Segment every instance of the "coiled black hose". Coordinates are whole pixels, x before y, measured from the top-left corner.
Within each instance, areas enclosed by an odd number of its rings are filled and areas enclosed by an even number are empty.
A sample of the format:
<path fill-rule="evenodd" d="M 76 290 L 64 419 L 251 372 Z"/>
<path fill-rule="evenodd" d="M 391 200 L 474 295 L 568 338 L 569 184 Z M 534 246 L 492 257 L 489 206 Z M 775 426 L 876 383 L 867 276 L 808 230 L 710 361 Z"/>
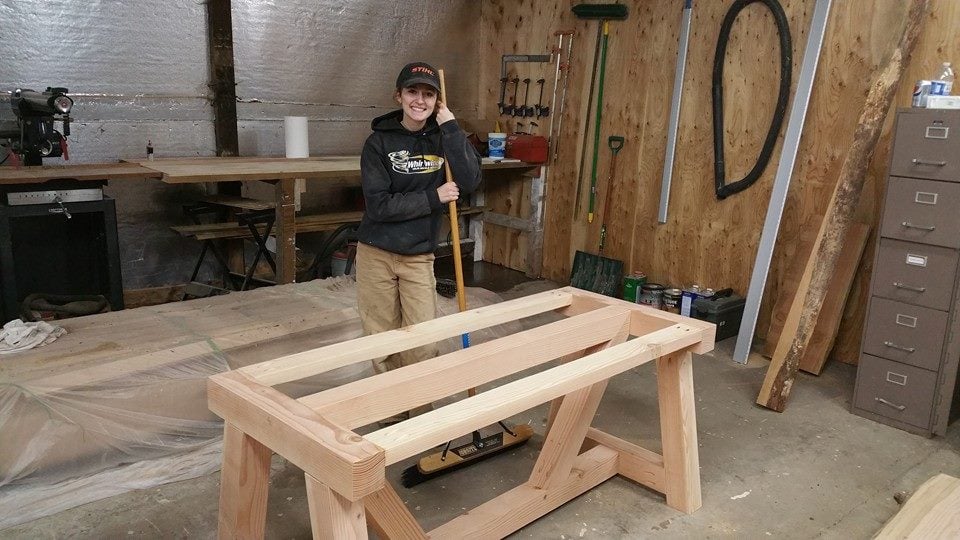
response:
<path fill-rule="evenodd" d="M 792 42 L 788 23 L 784 11 L 777 0 L 736 0 L 723 20 L 718 40 L 713 72 L 712 94 L 713 98 L 713 115 L 715 182 L 716 196 L 721 200 L 750 186 L 760 177 L 769 161 L 784 119 L 791 86 L 792 58 Z M 746 7 L 755 2 L 761 2 L 769 8 L 777 25 L 780 43 L 780 82 L 778 99 L 770 127 L 756 163 L 750 171 L 743 179 L 730 183 L 726 183 L 724 149 L 723 82 L 723 66 L 731 28 L 740 12 Z"/>

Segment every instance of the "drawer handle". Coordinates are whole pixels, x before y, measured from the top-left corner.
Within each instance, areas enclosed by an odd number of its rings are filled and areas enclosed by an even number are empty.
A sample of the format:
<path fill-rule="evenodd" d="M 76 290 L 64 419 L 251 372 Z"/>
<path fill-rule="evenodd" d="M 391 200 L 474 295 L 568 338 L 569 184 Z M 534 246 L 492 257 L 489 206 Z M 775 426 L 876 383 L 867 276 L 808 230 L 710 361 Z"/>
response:
<path fill-rule="evenodd" d="M 934 161 L 924 160 L 917 158 L 913 158 L 911 162 L 915 165 L 927 165 L 931 166 L 942 167 L 946 166 L 947 162 L 945 161 Z"/>
<path fill-rule="evenodd" d="M 907 407 L 903 405 L 897 405 L 889 401 L 879 397 L 875 397 L 875 401 L 879 402 L 886 405 L 896 409 L 900 411 L 904 411 Z"/>
<path fill-rule="evenodd" d="M 916 351 L 916 348 L 911 347 L 907 347 L 901 346 L 889 341 L 884 341 L 883 344 L 888 347 L 891 348 L 903 351 L 908 353 L 912 353 Z"/>
<path fill-rule="evenodd" d="M 903 289 L 912 291 L 922 293 L 926 291 L 926 287 L 917 287 L 906 285 L 900 282 L 893 282 L 893 286 L 899 289 Z"/>
<path fill-rule="evenodd" d="M 915 225 L 907 221 L 902 222 L 902 227 L 917 229 L 927 231 L 931 231 L 931 232 L 935 230 L 935 226 L 925 226 Z"/>

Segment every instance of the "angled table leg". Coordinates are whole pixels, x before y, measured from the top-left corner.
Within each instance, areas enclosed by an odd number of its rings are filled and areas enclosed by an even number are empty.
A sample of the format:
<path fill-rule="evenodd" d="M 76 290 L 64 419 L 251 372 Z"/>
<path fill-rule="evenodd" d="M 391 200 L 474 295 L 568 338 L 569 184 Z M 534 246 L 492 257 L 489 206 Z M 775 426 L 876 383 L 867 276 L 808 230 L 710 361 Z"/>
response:
<path fill-rule="evenodd" d="M 248 538 L 262 538 L 264 534 L 266 517 L 269 474 L 272 451 L 228 422 L 226 421 L 224 435 L 223 464 L 221 472 L 221 480 L 218 525 L 218 538 L 223 539 Z"/>
<path fill-rule="evenodd" d="M 607 380 L 580 389 L 552 401 L 546 439 L 527 485 L 540 489 L 557 487 L 567 481 L 574 462 L 581 451 L 586 435 L 595 415 L 607 386 Z M 613 338 L 604 343 L 587 349 L 584 354 L 591 354 L 624 343 L 629 336 L 629 324 L 625 324 Z"/>
<path fill-rule="evenodd" d="M 665 492 L 668 506 L 687 513 L 692 513 L 701 507 L 701 496 L 694 393 L 692 369 L 692 352 L 680 351 L 657 359 L 658 390 L 665 480 Z"/>
<path fill-rule="evenodd" d="M 574 462 L 579 454 L 585 437 L 607 386 L 607 380 L 579 390 L 564 396 L 531 475 L 528 485 L 540 489 L 557 487 L 567 481 Z"/>
<path fill-rule="evenodd" d="M 629 328 L 625 327 L 612 339 L 604 343 L 593 346 L 579 352 L 564 356 L 559 362 L 564 364 L 595 353 L 599 351 L 625 342 L 629 335 Z M 560 397 L 551 401 L 549 410 L 546 433 L 549 434 L 565 397 Z M 600 390 L 601 398 L 604 390 Z"/>
<path fill-rule="evenodd" d="M 305 474 L 309 510 L 311 521 L 312 534 L 314 539 L 361 540 L 368 538 L 364 505 L 362 501 L 350 501 L 317 480 L 309 474 Z"/>
<path fill-rule="evenodd" d="M 363 501 L 371 526 L 381 539 L 428 540 L 425 532 L 416 521 L 392 486 L 388 483 L 381 489 L 365 497 Z"/>

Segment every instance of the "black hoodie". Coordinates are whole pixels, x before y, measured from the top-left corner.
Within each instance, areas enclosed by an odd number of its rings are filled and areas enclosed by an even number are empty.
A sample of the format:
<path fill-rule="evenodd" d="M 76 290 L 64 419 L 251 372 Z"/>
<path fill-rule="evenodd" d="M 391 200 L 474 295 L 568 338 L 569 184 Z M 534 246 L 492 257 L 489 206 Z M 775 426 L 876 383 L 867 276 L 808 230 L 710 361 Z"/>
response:
<path fill-rule="evenodd" d="M 436 190 L 445 180 L 442 155 L 449 161 L 452 173 L 462 195 L 474 192 L 481 179 L 481 158 L 467 140 L 465 134 L 454 119 L 438 126 L 434 115 L 428 119 L 423 129 L 417 132 L 408 131 L 401 123 L 402 110 L 398 110 L 374 119 L 371 125 L 373 132 L 366 140 L 361 157 L 362 188 L 367 206 L 358 233 L 361 242 L 398 254 L 409 255 L 431 253 L 436 248 L 441 216 L 446 205 L 441 203 Z"/>

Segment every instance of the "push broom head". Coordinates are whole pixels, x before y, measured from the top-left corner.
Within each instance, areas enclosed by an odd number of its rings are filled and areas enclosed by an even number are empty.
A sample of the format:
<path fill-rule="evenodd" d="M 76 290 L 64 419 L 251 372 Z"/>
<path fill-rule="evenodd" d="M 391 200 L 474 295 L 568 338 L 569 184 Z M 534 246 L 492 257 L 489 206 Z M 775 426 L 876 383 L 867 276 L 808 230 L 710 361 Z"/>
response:
<path fill-rule="evenodd" d="M 628 9 L 626 5 L 617 3 L 618 4 L 580 4 L 573 7 L 572 11 L 577 18 L 584 19 L 617 20 L 627 19 Z"/>
<path fill-rule="evenodd" d="M 402 471 L 401 476 L 401 483 L 404 487 L 409 488 L 444 474 L 461 469 L 483 460 L 506 452 L 527 442 L 533 436 L 533 430 L 529 425 L 521 424 L 513 427 L 512 431 L 502 431 L 487 437 L 481 437 L 479 432 L 473 432 L 473 441 L 456 447 L 449 447 L 442 451 L 426 455 L 420 458 L 417 463 Z"/>

